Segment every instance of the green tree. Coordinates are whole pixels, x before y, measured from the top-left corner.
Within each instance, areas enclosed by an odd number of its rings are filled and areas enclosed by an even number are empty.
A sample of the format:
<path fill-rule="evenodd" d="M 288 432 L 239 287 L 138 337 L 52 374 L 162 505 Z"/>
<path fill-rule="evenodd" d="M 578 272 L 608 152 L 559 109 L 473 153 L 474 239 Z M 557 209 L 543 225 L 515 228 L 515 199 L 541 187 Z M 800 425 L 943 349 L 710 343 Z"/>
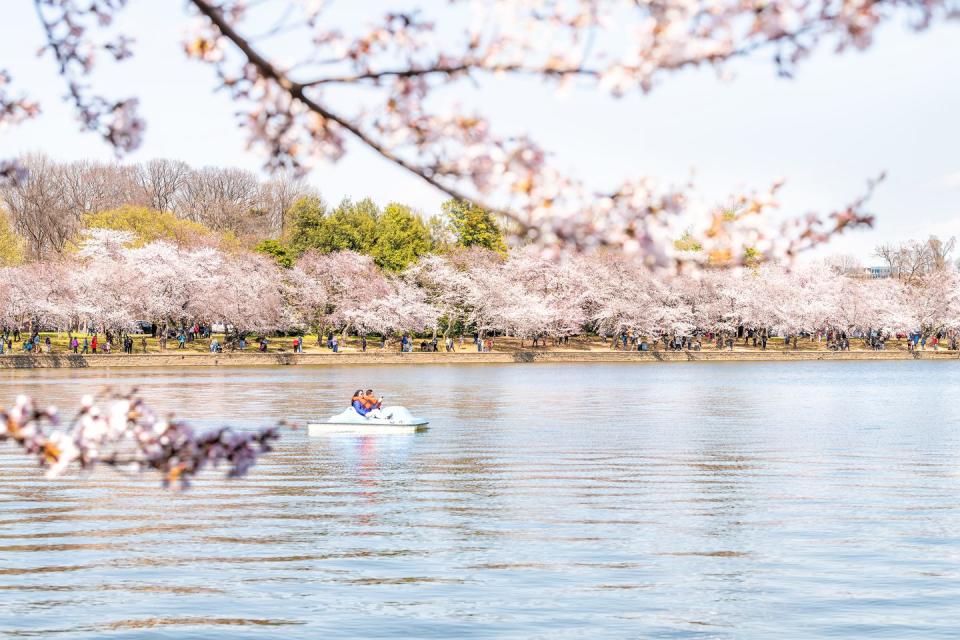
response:
<path fill-rule="evenodd" d="M 306 196 L 295 200 L 285 214 L 287 221 L 286 227 L 289 231 L 288 244 L 300 253 L 315 246 L 325 234 L 326 218 L 326 206 L 320 197 L 313 196 Z"/>
<path fill-rule="evenodd" d="M 451 230 L 456 237 L 457 244 L 464 247 L 479 246 L 504 254 L 506 250 L 501 229 L 492 215 L 485 210 L 478 207 L 472 203 L 460 200 L 451 199 L 443 203 L 442 208 Z"/>
<path fill-rule="evenodd" d="M 262 241 L 255 246 L 255 251 L 273 257 L 277 264 L 285 268 L 291 268 L 295 262 L 296 254 L 294 250 L 275 239 L 268 239 Z"/>
<path fill-rule="evenodd" d="M 429 252 L 431 248 L 431 239 L 429 230 L 421 218 L 408 207 L 397 203 L 392 203 L 387 205 L 377 223 L 376 230 L 376 241 L 371 254 L 380 267 L 388 270 L 399 271 L 416 262 L 419 257 Z"/>
<path fill-rule="evenodd" d="M 24 258 L 24 241 L 14 230 L 5 212 L 0 211 L 0 266 L 15 266 L 21 264 Z"/>
<path fill-rule="evenodd" d="M 84 215 L 83 220 L 83 227 L 89 229 L 107 229 L 132 232 L 134 236 L 133 246 L 140 246 L 161 240 L 180 246 L 192 246 L 205 239 L 212 240 L 217 237 L 214 232 L 200 223 L 182 219 L 170 212 L 161 212 L 145 207 L 124 206 L 120 208 Z"/>
<path fill-rule="evenodd" d="M 371 199 L 365 199 L 355 203 L 349 200 L 343 200 L 333 211 L 328 211 L 324 203 L 318 197 L 305 197 L 296 201 L 289 211 L 290 231 L 289 245 L 299 254 L 309 249 L 314 249 L 324 252 L 347 250 L 370 254 L 375 242 L 377 223 L 380 213 L 379 209 Z"/>

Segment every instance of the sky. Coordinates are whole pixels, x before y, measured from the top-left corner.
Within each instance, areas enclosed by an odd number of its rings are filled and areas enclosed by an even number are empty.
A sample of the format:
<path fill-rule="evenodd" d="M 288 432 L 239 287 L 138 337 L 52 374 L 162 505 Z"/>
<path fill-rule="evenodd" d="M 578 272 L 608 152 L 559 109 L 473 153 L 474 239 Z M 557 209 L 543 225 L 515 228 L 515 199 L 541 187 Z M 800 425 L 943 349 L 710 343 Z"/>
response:
<path fill-rule="evenodd" d="M 960 235 L 960 22 L 939 25 L 918 34 L 895 21 L 881 29 L 873 48 L 836 55 L 825 48 L 801 65 L 795 79 L 778 78 L 768 55 L 762 53 L 732 65 L 733 79 L 720 79 L 712 70 L 692 70 L 666 77 L 652 93 L 615 99 L 597 90 L 558 91 L 530 81 L 497 81 L 464 88 L 454 98 L 464 106 L 483 110 L 500 131 L 526 132 L 554 154 L 554 162 L 596 187 L 610 187 L 631 176 L 652 175 L 668 184 L 687 181 L 692 171 L 698 191 L 715 200 L 740 189 L 763 188 L 782 176 L 787 182 L 780 199 L 785 213 L 830 212 L 861 194 L 868 179 L 886 171 L 887 177 L 868 207 L 878 216 L 874 229 L 849 233 L 816 254 L 851 253 L 867 265 L 878 261 L 870 255 L 876 245 L 932 235 Z M 263 158 L 247 150 L 228 95 L 216 91 L 212 68 L 186 60 L 180 43 L 191 19 L 173 0 L 131 0 L 121 19 L 120 27 L 135 39 L 135 58 L 120 65 L 101 64 L 93 81 L 112 97 L 138 96 L 148 127 L 144 143 L 129 161 L 174 157 L 195 166 L 236 166 L 261 173 Z M 112 150 L 95 135 L 81 132 L 72 109 L 62 101 L 64 86 L 50 57 L 36 57 L 44 39 L 30 2 L 6 0 L 0 27 L 0 67 L 10 70 L 16 87 L 42 103 L 40 119 L 0 131 L 0 158 L 38 150 L 60 159 L 112 159 Z M 446 196 L 354 143 L 340 163 L 318 166 L 307 178 L 329 202 L 369 196 L 382 204 L 397 200 L 432 215 Z M 348 19 L 362 20 L 375 11 L 378 0 L 365 1 L 360 9 L 342 14 Z"/>

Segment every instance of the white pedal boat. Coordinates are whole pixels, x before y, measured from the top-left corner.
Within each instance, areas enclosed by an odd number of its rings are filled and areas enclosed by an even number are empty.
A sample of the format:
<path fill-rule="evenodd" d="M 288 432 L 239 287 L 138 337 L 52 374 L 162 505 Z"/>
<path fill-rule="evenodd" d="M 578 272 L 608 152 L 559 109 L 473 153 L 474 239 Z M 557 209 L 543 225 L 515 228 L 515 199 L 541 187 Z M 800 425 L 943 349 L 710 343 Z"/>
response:
<path fill-rule="evenodd" d="M 308 423 L 308 435 L 313 436 L 336 435 L 377 435 L 413 433 L 426 430 L 429 423 L 427 419 L 414 416 L 404 406 L 392 406 L 379 409 L 379 417 L 369 417 L 360 415 L 351 407 L 333 416 L 323 423 Z"/>

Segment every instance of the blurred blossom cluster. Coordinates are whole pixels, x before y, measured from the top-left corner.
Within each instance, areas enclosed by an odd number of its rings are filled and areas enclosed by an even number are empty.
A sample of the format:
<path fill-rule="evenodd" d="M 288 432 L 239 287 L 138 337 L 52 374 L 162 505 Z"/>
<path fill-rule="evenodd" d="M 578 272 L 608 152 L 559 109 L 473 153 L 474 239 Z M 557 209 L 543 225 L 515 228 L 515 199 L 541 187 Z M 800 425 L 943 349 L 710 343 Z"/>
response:
<path fill-rule="evenodd" d="M 84 396 L 78 414 L 65 425 L 56 407 L 40 408 L 30 396 L 20 395 L 10 409 L 0 409 L 0 442 L 11 441 L 37 460 L 49 477 L 59 476 L 72 469 L 90 471 L 99 465 L 113 467 L 126 471 L 156 471 L 161 475 L 164 486 L 188 487 L 195 476 L 203 469 L 223 467 L 229 477 L 243 476 L 279 437 L 279 427 L 272 427 L 254 431 L 236 431 L 226 427 L 199 433 L 186 424 L 169 417 L 158 417 L 135 393 L 123 394 L 108 393 L 101 397 Z"/>

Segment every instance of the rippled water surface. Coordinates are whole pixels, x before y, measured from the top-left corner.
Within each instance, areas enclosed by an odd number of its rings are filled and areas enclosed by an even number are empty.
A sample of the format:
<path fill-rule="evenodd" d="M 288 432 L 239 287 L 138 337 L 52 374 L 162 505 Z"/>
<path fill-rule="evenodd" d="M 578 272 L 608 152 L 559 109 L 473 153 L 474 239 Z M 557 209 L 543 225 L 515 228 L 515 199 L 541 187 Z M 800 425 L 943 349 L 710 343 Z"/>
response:
<path fill-rule="evenodd" d="M 106 469 L 84 480 L 47 480 L 7 444 L 0 447 L 0 637 L 100 638 L 565 637 L 956 637 L 960 630 L 960 445 L 957 404 L 960 363 L 914 361 L 874 363 L 433 366 L 0 372 L 0 395 L 6 403 L 22 391 L 71 408 L 85 390 L 106 385 L 137 385 L 153 404 L 211 426 L 223 423 L 252 426 L 282 418 L 307 419 L 332 415 L 355 388 L 370 386 L 432 420 L 429 432 L 407 436 L 311 438 L 291 432 L 248 478 L 230 482 L 207 475 L 185 494 L 162 491 L 154 477 L 129 479 Z"/>

